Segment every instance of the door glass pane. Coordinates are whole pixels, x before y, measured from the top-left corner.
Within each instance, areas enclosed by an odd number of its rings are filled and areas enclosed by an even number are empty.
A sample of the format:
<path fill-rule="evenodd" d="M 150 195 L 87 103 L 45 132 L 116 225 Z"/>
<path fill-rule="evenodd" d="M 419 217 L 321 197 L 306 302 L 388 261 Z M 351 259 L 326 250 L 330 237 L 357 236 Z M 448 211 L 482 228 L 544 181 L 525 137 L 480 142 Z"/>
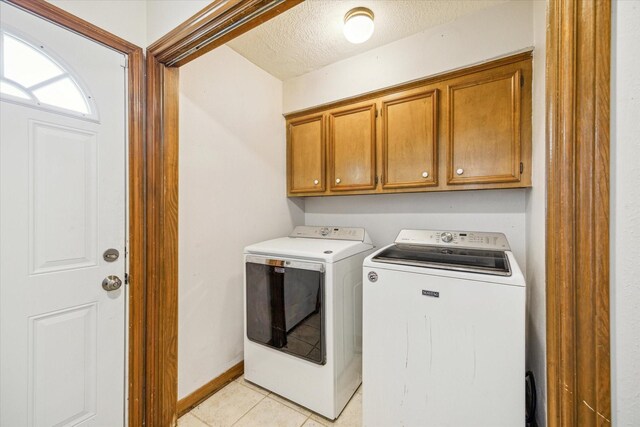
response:
<path fill-rule="evenodd" d="M 60 109 L 97 119 L 97 115 L 90 105 L 91 98 L 79 84 L 79 78 L 72 73 L 61 61 L 52 59 L 50 50 L 48 54 L 39 42 L 27 42 L 18 37 L 3 31 L 1 40 L 0 53 L 0 80 L 0 95 L 10 95 L 13 101 L 17 100 L 32 105 L 36 105 L 41 108 L 52 107 L 54 112 L 61 112 Z"/>
<path fill-rule="evenodd" d="M 4 64 L 3 76 L 14 81 L 27 88 L 57 76 L 64 74 L 62 70 L 46 56 L 36 50 L 30 46 L 5 33 L 3 36 Z"/>
<path fill-rule="evenodd" d="M 89 112 L 88 108 L 83 96 L 73 81 L 68 77 L 33 91 L 35 96 L 43 103 L 82 113 L 88 114 Z"/>
<path fill-rule="evenodd" d="M 0 93 L 6 94 L 24 99 L 30 99 L 29 95 L 25 92 L 16 86 L 4 81 L 0 81 Z"/>

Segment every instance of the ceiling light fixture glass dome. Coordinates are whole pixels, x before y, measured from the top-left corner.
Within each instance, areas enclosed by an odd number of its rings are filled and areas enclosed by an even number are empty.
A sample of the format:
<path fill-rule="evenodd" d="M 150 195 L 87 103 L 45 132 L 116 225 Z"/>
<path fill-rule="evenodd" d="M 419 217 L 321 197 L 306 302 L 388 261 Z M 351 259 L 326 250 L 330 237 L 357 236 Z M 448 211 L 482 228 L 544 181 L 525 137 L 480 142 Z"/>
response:
<path fill-rule="evenodd" d="M 370 38 L 374 30 L 374 14 L 370 9 L 362 7 L 358 7 L 347 12 L 344 18 L 344 24 L 343 31 L 346 38 L 350 43 L 359 44 L 365 42 Z"/>

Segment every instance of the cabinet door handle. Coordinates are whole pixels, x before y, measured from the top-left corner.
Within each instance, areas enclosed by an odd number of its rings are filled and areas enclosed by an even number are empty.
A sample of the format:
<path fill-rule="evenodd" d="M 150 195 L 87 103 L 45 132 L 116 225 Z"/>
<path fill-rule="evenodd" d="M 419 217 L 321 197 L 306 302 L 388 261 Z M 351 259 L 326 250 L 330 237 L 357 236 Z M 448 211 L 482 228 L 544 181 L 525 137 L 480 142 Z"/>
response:
<path fill-rule="evenodd" d="M 458 168 L 456 172 L 458 176 L 459 175 L 461 175 L 465 172 L 464 171 L 462 168 Z"/>
<path fill-rule="evenodd" d="M 425 178 L 427 178 L 429 175 L 429 173 L 425 171 L 422 173 L 422 177 Z"/>
<path fill-rule="evenodd" d="M 319 183 L 319 179 L 318 181 L 317 179 L 313 181 L 314 185 L 318 185 Z"/>
<path fill-rule="evenodd" d="M 342 180 L 338 178 L 335 180 L 336 184 L 339 184 L 341 181 Z"/>

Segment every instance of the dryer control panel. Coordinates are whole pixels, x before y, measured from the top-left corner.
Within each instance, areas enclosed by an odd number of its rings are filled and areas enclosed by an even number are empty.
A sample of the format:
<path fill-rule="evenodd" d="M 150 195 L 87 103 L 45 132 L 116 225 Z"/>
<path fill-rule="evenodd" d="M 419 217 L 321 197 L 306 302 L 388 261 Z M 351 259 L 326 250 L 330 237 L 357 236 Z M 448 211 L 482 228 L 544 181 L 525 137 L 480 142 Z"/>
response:
<path fill-rule="evenodd" d="M 399 244 L 461 247 L 494 250 L 511 250 L 506 237 L 503 233 L 483 232 L 459 231 L 427 230 L 401 230 L 394 243 Z"/>
<path fill-rule="evenodd" d="M 359 241 L 367 243 L 368 236 L 363 228 L 340 227 L 320 226 L 296 226 L 289 237 L 300 238 L 312 238 L 325 239 L 340 240 Z"/>

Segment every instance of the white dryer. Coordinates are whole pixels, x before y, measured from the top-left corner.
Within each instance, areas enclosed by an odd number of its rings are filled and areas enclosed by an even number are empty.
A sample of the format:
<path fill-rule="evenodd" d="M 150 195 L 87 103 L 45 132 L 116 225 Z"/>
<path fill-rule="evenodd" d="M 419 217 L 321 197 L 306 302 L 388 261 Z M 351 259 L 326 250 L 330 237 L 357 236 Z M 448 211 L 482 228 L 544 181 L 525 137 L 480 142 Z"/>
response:
<path fill-rule="evenodd" d="M 363 267 L 363 415 L 365 427 L 393 426 L 452 427 L 504 427 L 523 426 L 525 421 L 525 280 L 503 234 L 494 233 L 412 230 L 402 230 L 394 243 L 381 249 L 366 258 Z"/>
<path fill-rule="evenodd" d="M 245 318 L 244 361 L 245 379 L 331 419 L 336 419 L 362 381 L 362 261 L 374 249 L 366 230 L 358 228 L 297 226 L 289 236 L 251 245 L 245 248 Z"/>

